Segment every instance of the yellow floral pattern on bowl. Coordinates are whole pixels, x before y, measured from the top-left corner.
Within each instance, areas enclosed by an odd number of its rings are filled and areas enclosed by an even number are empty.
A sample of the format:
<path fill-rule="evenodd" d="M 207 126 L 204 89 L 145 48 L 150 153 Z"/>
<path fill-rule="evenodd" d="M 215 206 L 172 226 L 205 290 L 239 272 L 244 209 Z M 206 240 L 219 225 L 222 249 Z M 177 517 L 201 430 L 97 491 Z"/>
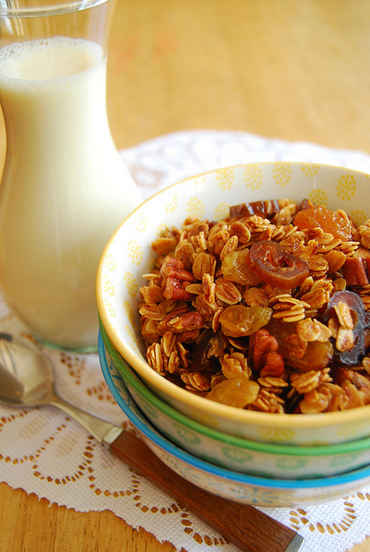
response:
<path fill-rule="evenodd" d="M 328 202 L 328 198 L 327 194 L 324 190 L 318 189 L 313 189 L 308 196 L 308 197 L 314 205 L 327 206 Z"/>
<path fill-rule="evenodd" d="M 123 280 L 125 284 L 127 290 L 130 296 L 135 297 L 138 291 L 138 284 L 136 279 L 134 275 L 130 272 L 126 272 L 123 277 Z"/>
<path fill-rule="evenodd" d="M 233 184 L 234 178 L 234 170 L 231 166 L 226 168 L 218 170 L 217 177 L 216 176 L 218 185 L 221 189 L 222 190 L 226 191 L 231 189 Z"/>
<path fill-rule="evenodd" d="M 196 218 L 200 218 L 204 216 L 204 207 L 203 203 L 199 197 L 193 196 L 187 201 L 187 213 L 189 217 Z"/>
<path fill-rule="evenodd" d="M 273 177 L 276 184 L 282 187 L 286 187 L 291 180 L 292 174 L 291 164 L 282 162 L 275 162 L 273 170 Z"/>
<path fill-rule="evenodd" d="M 137 265 L 140 265 L 143 255 L 143 246 L 139 245 L 139 243 L 135 240 L 130 240 L 128 244 L 128 255 L 133 262 Z"/>
<path fill-rule="evenodd" d="M 341 416 L 347 422 L 337 425 L 336 421 L 321 423 L 321 419 L 335 419 L 323 416 L 314 429 L 300 421 L 286 423 L 284 415 L 274 420 L 274 431 L 271 432 L 271 415 L 261 416 L 259 423 L 246 423 L 241 421 L 247 413 L 242 411 L 225 416 L 221 407 L 216 410 L 203 405 L 204 401 L 175 386 L 159 377 L 155 378 L 144 359 L 139 331 L 132 324 L 130 313 L 123 306 L 127 300 L 136 311 L 137 299 L 136 286 L 143 286 L 142 274 L 151 270 L 154 256 L 150 246 L 162 228 L 174 226 L 180 227 L 187 216 L 214 219 L 225 215 L 226 206 L 244 202 L 288 197 L 297 201 L 309 197 L 316 203 L 335 209 L 343 208 L 361 222 L 370 216 L 370 211 L 367 207 L 369 180 L 367 174 L 332 166 L 303 163 L 283 163 L 259 162 L 214 170 L 179 182 L 161 191 L 145 202 L 127 218 L 107 245 L 100 265 L 97 292 L 99 313 L 109 336 L 121 352 L 156 393 L 180 411 L 201 422 L 207 418 L 207 425 L 241 437 L 264 441 L 308 444 L 343 442 L 350 434 L 353 439 L 368 434 L 368 420 L 370 406 Z M 132 327 L 134 332 L 127 332 L 126 327 Z M 149 224 L 143 225 L 145 219 Z M 171 391 L 166 387 L 172 385 Z"/>
<path fill-rule="evenodd" d="M 342 175 L 339 179 L 337 186 L 337 193 L 338 197 L 344 201 L 348 201 L 352 199 L 356 192 L 357 187 L 356 184 L 356 179 L 354 175 L 349 174 L 347 175 Z"/>
<path fill-rule="evenodd" d="M 318 174 L 320 170 L 320 165 L 307 163 L 303 163 L 301 167 L 302 172 L 308 177 L 312 177 L 318 175 Z"/>
<path fill-rule="evenodd" d="M 256 163 L 253 163 L 246 166 L 245 171 L 245 179 L 247 188 L 253 190 L 258 190 L 262 187 L 263 183 L 263 171 L 260 165 Z"/>
<path fill-rule="evenodd" d="M 173 195 L 170 199 L 170 200 L 166 205 L 165 210 L 167 214 L 174 213 L 178 207 L 178 198 L 177 194 L 173 194 Z"/>
<path fill-rule="evenodd" d="M 216 220 L 220 220 L 227 217 L 228 215 L 229 209 L 229 205 L 225 202 L 220 202 L 215 208 L 214 213 L 214 217 Z"/>

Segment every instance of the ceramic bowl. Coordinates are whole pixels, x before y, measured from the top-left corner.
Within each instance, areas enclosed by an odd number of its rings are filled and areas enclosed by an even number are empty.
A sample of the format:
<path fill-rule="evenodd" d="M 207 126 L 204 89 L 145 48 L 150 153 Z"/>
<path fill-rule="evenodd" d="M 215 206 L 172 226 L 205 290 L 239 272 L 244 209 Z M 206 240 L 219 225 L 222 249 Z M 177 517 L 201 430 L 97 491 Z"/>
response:
<path fill-rule="evenodd" d="M 140 275 L 151 270 L 154 254 L 150 245 L 164 226 L 181 226 L 186 216 L 204 217 L 211 219 L 220 219 L 227 215 L 228 206 L 248 201 L 286 197 L 298 201 L 306 197 L 317 203 L 327 205 L 334 209 L 344 208 L 358 224 L 370 216 L 370 208 L 367 200 L 370 181 L 369 175 L 339 167 L 286 162 L 282 163 L 259 163 L 235 166 L 211 171 L 179 182 L 161 191 L 143 203 L 125 219 L 108 242 L 102 255 L 97 278 L 97 301 L 99 314 L 109 338 L 122 356 L 153 391 L 180 412 L 205 425 L 228 434 L 258 441 L 310 445 L 337 443 L 369 436 L 370 432 L 369 420 L 370 406 L 338 412 L 309 415 L 290 414 L 283 415 L 243 410 L 213 402 L 181 388 L 152 370 L 145 360 L 144 348 L 139 331 L 137 311 L 138 287 L 145 284 Z"/>
<path fill-rule="evenodd" d="M 211 429 L 187 417 L 170 406 L 154 394 L 140 379 L 114 348 L 102 326 L 101 335 L 108 354 L 117 372 L 122 378 L 133 399 L 152 424 L 172 441 L 187 451 L 200 458 L 238 472 L 287 479 L 322 477 L 341 473 L 370 464 L 370 438 L 334 445 L 310 447 L 263 443 L 230 436 L 221 432 Z"/>
<path fill-rule="evenodd" d="M 104 377 L 111 392 L 120 407 L 139 432 L 148 446 L 167 466 L 192 483 L 209 492 L 237 502 L 267 507 L 290 507 L 329 501 L 354 492 L 367 485 L 370 481 L 370 467 L 354 470 L 340 476 L 301 480 L 297 481 L 257 477 L 224 469 L 202 460 L 190 454 L 174 444 L 159 433 L 155 429 L 141 412 L 130 396 L 122 379 L 118 373 L 113 363 L 107 362 L 102 338 L 99 335 L 99 356 Z"/>

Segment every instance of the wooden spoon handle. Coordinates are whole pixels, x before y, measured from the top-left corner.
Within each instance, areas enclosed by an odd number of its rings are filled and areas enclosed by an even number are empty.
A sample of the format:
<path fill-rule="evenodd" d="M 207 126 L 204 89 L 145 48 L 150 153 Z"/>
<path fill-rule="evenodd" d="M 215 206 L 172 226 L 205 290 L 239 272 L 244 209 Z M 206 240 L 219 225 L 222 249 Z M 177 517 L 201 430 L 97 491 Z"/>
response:
<path fill-rule="evenodd" d="M 180 505 L 184 506 L 215 529 L 228 540 L 244 551 L 251 552 L 294 552 L 298 550 L 303 542 L 303 538 L 296 532 L 251 506 L 239 504 L 204 491 L 181 477 L 168 467 L 131 431 L 123 431 L 111 445 L 112 452 L 123 461 L 177 501 Z"/>

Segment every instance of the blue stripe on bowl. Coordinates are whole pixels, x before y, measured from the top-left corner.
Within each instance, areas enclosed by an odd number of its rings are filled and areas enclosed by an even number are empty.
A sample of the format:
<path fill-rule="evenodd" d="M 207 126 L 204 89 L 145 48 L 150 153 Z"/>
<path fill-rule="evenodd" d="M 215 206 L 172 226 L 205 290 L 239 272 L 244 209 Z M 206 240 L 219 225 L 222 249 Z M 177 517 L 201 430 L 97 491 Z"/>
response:
<path fill-rule="evenodd" d="M 108 366 L 103 339 L 99 331 L 98 342 L 98 348 L 99 358 L 104 378 L 113 396 L 120 407 L 129 419 L 145 436 L 170 454 L 176 457 L 182 461 L 191 465 L 196 468 L 222 478 L 247 484 L 251 484 L 273 488 L 281 488 L 296 489 L 328 487 L 338 485 L 342 485 L 370 477 L 370 465 L 364 468 L 354 470 L 338 476 L 323 478 L 291 481 L 291 480 L 270 479 L 243 474 L 224 469 L 199 459 L 193 456 L 176 446 L 154 430 L 151 426 L 138 416 L 123 398 L 118 390 L 117 385 L 113 378 Z M 119 383 L 123 386 L 123 380 Z"/>

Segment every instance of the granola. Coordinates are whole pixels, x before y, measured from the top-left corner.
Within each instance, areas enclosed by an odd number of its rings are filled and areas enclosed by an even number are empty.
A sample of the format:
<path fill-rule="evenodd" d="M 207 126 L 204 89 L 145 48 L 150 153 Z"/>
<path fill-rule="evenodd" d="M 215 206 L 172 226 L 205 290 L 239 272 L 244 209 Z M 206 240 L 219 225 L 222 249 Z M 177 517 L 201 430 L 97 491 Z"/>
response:
<path fill-rule="evenodd" d="M 142 276 L 147 282 L 140 290 L 141 298 L 139 309 L 142 336 L 145 342 L 147 360 L 152 369 L 188 391 L 221 403 L 250 410 L 280 414 L 332 412 L 370 404 L 370 282 L 370 219 L 358 227 L 343 210 L 333 211 L 323 207 L 314 207 L 307 199 L 300 203 L 285 199 L 247 203 L 231 207 L 229 217 L 219 222 L 186 218 L 182 228 L 165 229 L 152 245 L 156 257 L 152 271 Z"/>

